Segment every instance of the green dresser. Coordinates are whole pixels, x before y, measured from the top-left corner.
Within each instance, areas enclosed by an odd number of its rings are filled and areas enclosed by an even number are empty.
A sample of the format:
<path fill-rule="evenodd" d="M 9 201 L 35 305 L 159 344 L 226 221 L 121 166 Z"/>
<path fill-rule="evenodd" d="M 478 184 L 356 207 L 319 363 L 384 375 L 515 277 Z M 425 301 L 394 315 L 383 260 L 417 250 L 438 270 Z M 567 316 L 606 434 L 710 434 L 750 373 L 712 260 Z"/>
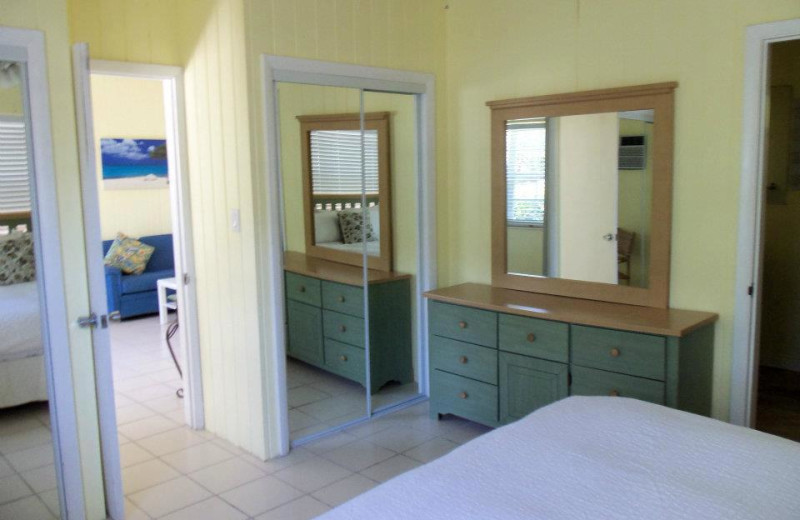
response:
<path fill-rule="evenodd" d="M 516 291 L 475 284 L 465 284 L 426 293 L 428 300 L 431 415 L 453 414 L 491 426 L 497 426 L 514 421 L 541 407 L 570 395 L 602 395 L 632 397 L 704 415 L 710 415 L 714 327 L 717 315 L 712 313 L 669 309 L 652 309 Z"/>
<path fill-rule="evenodd" d="M 407 383 L 413 380 L 412 354 L 410 277 L 393 274 L 384 276 L 376 275 L 371 278 L 368 293 L 368 324 L 364 316 L 364 287 L 358 283 L 360 268 L 316 260 L 301 263 L 293 262 L 287 256 L 285 278 L 287 334 L 287 355 L 365 386 L 367 360 L 365 346 L 365 328 L 369 325 L 370 353 L 370 390 L 373 394 L 389 381 Z"/>

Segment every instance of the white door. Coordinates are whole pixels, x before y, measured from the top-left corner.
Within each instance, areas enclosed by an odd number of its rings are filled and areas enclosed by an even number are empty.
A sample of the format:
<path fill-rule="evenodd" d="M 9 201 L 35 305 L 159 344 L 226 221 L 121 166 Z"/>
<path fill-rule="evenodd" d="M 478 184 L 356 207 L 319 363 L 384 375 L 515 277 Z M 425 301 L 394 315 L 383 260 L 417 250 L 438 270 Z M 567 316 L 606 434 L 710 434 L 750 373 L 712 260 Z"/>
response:
<path fill-rule="evenodd" d="M 617 113 L 594 114 L 560 117 L 558 127 L 558 192 L 560 210 L 558 226 L 559 254 L 559 278 L 616 284 L 618 280 L 617 253 L 618 147 L 619 131 L 619 122 Z"/>
<path fill-rule="evenodd" d="M 100 432 L 108 516 L 114 519 L 124 519 L 124 498 L 122 488 L 113 383 L 109 330 L 107 326 L 108 317 L 102 247 L 95 158 L 88 45 L 83 42 L 73 45 L 73 73 L 74 77 L 84 219 L 84 226 L 91 311 L 97 318 L 97 325 L 92 329 L 94 350 L 94 357 L 100 424 Z"/>

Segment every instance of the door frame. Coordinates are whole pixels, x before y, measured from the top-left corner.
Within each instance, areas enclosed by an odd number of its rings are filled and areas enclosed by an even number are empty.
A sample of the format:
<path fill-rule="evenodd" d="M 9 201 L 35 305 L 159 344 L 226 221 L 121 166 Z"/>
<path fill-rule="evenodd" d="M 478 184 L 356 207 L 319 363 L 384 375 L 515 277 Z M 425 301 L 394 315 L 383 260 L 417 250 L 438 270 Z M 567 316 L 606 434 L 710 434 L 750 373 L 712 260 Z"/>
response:
<path fill-rule="evenodd" d="M 268 452 L 274 455 L 285 455 L 289 450 L 290 443 L 286 384 L 286 350 L 282 239 L 282 201 L 277 103 L 274 85 L 280 81 L 362 89 L 372 91 L 416 95 L 416 125 L 419 147 L 417 171 L 418 213 L 418 244 L 416 297 L 437 285 L 436 212 L 435 107 L 435 82 L 433 74 L 270 55 L 261 56 L 264 140 L 261 144 L 266 152 L 261 167 L 266 174 L 266 180 L 261 190 L 266 198 L 267 213 L 261 216 L 266 223 L 265 233 L 257 233 L 260 264 L 266 266 L 261 292 L 269 298 L 262 307 L 261 322 L 274 324 L 269 330 L 262 326 L 262 332 L 274 347 L 263 359 L 265 416 L 267 420 Z M 427 357 L 427 301 L 420 297 L 417 313 L 418 326 L 419 392 L 425 396 L 429 395 Z"/>
<path fill-rule="evenodd" d="M 52 435 L 60 510 L 63 518 L 84 518 L 86 509 L 74 388 L 70 338 L 70 324 L 66 305 L 59 215 L 51 124 L 49 94 L 44 33 L 38 30 L 0 27 L 0 49 L 7 59 L 25 63 L 27 73 L 22 88 L 27 117 L 30 156 L 33 166 L 31 187 L 32 211 L 39 297 L 42 316 L 43 355 L 48 393 Z"/>
<path fill-rule="evenodd" d="M 157 80 L 162 82 L 164 94 L 165 122 L 168 147 L 168 168 L 170 172 L 170 202 L 172 218 L 176 279 L 183 279 L 176 292 L 181 313 L 181 326 L 178 331 L 184 356 L 185 414 L 187 424 L 194 429 L 204 429 L 204 413 L 198 323 L 194 257 L 187 148 L 187 137 L 183 80 L 183 71 L 182 67 L 151 64 L 91 59 L 90 64 L 90 74 Z"/>
<path fill-rule="evenodd" d="M 730 396 L 730 423 L 750 427 L 755 424 L 758 374 L 762 264 L 764 247 L 765 185 L 765 161 L 767 118 L 768 111 L 769 45 L 779 42 L 800 39 L 800 19 L 748 26 L 746 30 L 743 104 L 743 125 L 735 301 Z"/>

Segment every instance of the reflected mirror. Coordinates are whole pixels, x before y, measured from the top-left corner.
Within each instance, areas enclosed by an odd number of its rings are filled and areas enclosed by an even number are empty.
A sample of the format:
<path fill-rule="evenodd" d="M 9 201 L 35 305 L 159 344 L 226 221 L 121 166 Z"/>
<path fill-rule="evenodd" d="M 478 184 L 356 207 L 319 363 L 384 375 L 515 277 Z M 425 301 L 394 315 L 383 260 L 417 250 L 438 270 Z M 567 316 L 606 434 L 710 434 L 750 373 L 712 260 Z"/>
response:
<path fill-rule="evenodd" d="M 650 202 L 652 195 L 652 160 L 647 148 L 653 137 L 653 109 L 645 110 L 507 120 L 505 124 L 506 157 L 507 273 L 541 276 L 642 287 L 648 286 L 647 255 L 650 232 Z"/>
<path fill-rule="evenodd" d="M 668 306 L 674 90 L 677 83 L 657 84 L 488 102 L 492 112 L 492 284 L 498 287 L 654 307 Z"/>
<path fill-rule="evenodd" d="M 309 228 L 313 235 L 315 223 L 308 216 L 321 215 L 318 226 L 330 225 L 334 230 L 320 229 L 321 242 L 337 242 L 343 244 L 338 214 L 346 211 L 346 218 L 363 217 L 365 208 L 360 203 L 364 185 L 360 156 L 362 148 L 358 116 L 348 135 L 316 135 L 314 139 L 324 141 L 327 148 L 316 150 L 333 158 L 330 162 L 322 161 L 327 172 L 335 167 L 338 156 L 348 168 L 341 177 L 332 172 L 330 180 L 319 178 L 321 185 L 346 186 L 348 197 L 319 199 L 321 205 L 331 204 L 333 208 L 309 211 L 311 188 L 307 174 L 310 131 L 301 131 L 302 117 L 310 114 L 324 118 L 326 114 L 360 113 L 361 95 L 358 89 L 288 83 L 277 83 L 280 142 L 280 157 L 284 215 L 284 253 L 286 317 L 287 386 L 290 440 L 295 441 L 319 434 L 369 415 L 365 385 L 368 364 L 364 322 L 364 268 L 312 254 L 316 250 L 325 249 L 309 241 Z M 351 230 L 352 250 L 345 253 L 362 260 L 365 241 L 363 228 Z M 331 130 L 324 125 L 318 130 Z"/>
<path fill-rule="evenodd" d="M 392 236 L 389 119 L 389 112 L 368 112 L 364 114 L 362 131 L 361 113 L 329 114 L 309 114 L 297 116 L 300 128 L 300 150 L 303 172 L 304 217 L 307 255 L 355 265 L 362 265 L 362 254 L 366 252 L 369 267 L 388 271 L 392 270 Z"/>
<path fill-rule="evenodd" d="M 0 316 L 0 458 L 0 489 L 0 517 L 33 520 L 58 518 L 60 510 L 45 370 L 43 325 L 44 315 L 40 300 L 42 289 L 36 267 L 34 214 L 32 189 L 33 181 L 33 162 L 30 158 L 31 141 L 25 95 L 26 72 L 24 63 L 0 61 Z"/>

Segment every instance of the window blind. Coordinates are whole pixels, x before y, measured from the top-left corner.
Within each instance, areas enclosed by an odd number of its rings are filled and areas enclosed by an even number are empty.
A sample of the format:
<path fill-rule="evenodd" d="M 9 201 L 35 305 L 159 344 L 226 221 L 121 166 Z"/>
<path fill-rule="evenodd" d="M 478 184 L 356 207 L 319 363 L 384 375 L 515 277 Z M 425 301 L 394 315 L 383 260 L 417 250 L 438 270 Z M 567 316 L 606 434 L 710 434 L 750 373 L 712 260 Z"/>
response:
<path fill-rule="evenodd" d="M 311 163 L 313 194 L 357 194 L 362 192 L 361 130 L 315 130 L 310 132 Z M 378 130 L 365 130 L 364 135 L 365 174 L 364 185 L 367 193 L 378 193 Z"/>
<path fill-rule="evenodd" d="M 507 220 L 512 223 L 535 225 L 543 225 L 545 212 L 546 143 L 546 118 L 541 118 L 507 121 L 506 126 L 506 163 L 507 203 Z"/>
<path fill-rule="evenodd" d="M 0 116 L 0 213 L 30 212 L 31 206 L 30 181 L 25 123 L 23 117 L 5 116 Z"/>

